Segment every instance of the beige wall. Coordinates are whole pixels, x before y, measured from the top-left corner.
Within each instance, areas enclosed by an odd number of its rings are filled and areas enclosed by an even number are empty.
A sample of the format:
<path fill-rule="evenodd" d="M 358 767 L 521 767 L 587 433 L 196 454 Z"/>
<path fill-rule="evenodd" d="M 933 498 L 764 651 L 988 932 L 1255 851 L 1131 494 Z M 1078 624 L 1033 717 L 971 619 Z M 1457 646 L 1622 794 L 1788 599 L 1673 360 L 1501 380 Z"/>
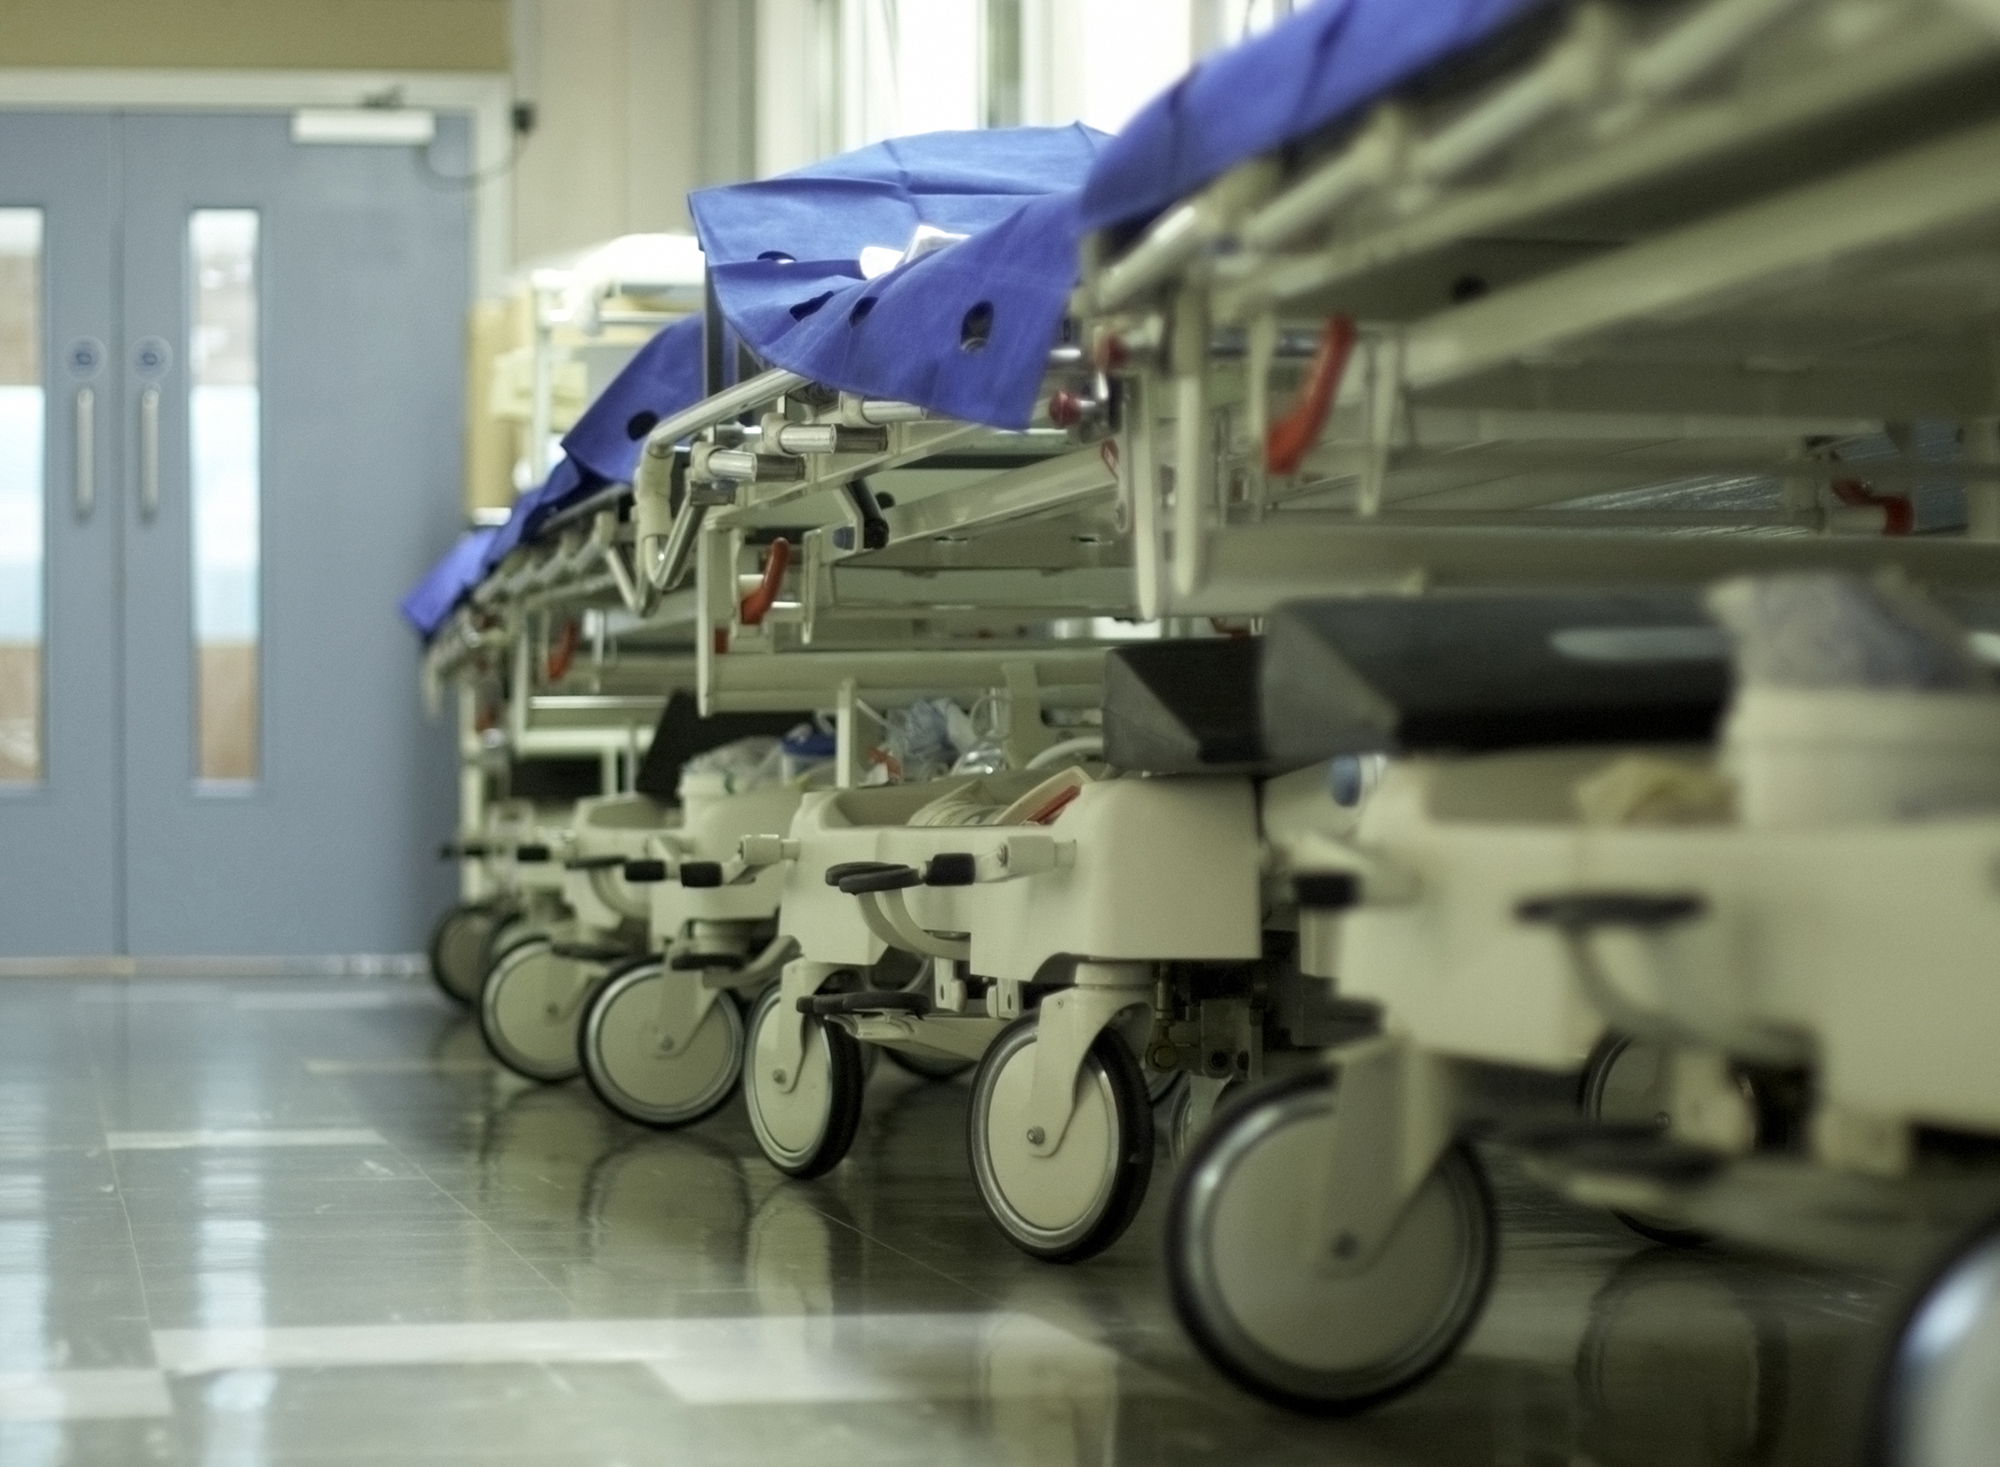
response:
<path fill-rule="evenodd" d="M 104 67 L 452 71 L 506 71 L 508 64 L 509 0 L 0 0 L 0 67 Z"/>
<path fill-rule="evenodd" d="M 515 0 L 513 39 L 515 94 L 537 106 L 537 130 L 523 152 L 515 177 L 515 256 L 531 261 L 626 233 L 688 229 L 685 196 L 694 187 L 748 176 L 753 155 L 754 101 L 742 79 L 747 79 L 754 25 L 752 0 Z"/>

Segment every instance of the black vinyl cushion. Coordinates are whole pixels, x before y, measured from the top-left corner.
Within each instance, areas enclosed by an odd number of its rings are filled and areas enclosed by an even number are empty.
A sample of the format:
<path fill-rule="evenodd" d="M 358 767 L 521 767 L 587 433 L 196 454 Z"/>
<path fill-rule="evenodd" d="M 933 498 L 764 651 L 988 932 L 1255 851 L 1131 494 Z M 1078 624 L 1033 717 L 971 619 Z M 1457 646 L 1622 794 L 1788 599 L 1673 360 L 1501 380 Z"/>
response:
<path fill-rule="evenodd" d="M 1589 743 L 1704 741 L 1712 738 L 1731 688 L 1727 640 L 1706 615 L 1694 591 L 1662 590 L 1625 593 L 1441 594 L 1419 597 L 1361 597 L 1289 604 L 1276 610 L 1266 622 L 1260 699 L 1268 758 L 1294 766 L 1345 754 L 1495 749 Z"/>
<path fill-rule="evenodd" d="M 1260 770 L 1265 762 L 1258 703 L 1259 641 L 1244 638 L 1181 640 L 1135 643 L 1114 649 L 1106 658 L 1103 717 L 1106 762 L 1120 770 L 1156 773 L 1222 773 Z"/>

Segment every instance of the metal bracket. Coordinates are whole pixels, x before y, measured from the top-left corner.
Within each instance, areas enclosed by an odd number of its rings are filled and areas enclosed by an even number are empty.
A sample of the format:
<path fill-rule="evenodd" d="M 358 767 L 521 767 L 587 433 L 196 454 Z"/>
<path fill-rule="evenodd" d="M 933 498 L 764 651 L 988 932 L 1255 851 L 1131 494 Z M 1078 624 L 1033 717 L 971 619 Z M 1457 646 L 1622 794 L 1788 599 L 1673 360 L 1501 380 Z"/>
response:
<path fill-rule="evenodd" d="M 781 974 L 777 1011 L 771 1022 L 775 1025 L 775 1053 L 763 1055 L 752 1052 L 749 1063 L 768 1063 L 774 1072 L 765 1077 L 782 1093 L 789 1093 L 796 1087 L 804 1057 L 807 1017 L 798 1011 L 798 1001 L 816 994 L 828 977 L 840 968 L 836 965 L 798 959 L 786 964 Z"/>
<path fill-rule="evenodd" d="M 1042 721 L 1043 706 L 1036 667 L 1032 661 L 1009 661 L 1001 667 L 1007 690 L 1008 723 L 1002 746 L 1011 768 L 1026 768 L 1030 759 L 1055 743 L 1055 738 Z"/>
<path fill-rule="evenodd" d="M 716 1001 L 719 990 L 702 981 L 703 975 L 698 972 L 676 971 L 669 967 L 665 970 L 657 1016 L 661 1028 L 655 1049 L 662 1054 L 678 1054 L 683 1052 Z"/>
<path fill-rule="evenodd" d="M 1384 507 L 1388 474 L 1402 407 L 1403 385 L 1402 381 L 1403 339 L 1399 333 L 1376 337 L 1369 345 L 1369 367 L 1366 388 L 1366 437 L 1363 466 L 1357 494 L 1357 513 L 1364 518 L 1378 515 Z"/>
<path fill-rule="evenodd" d="M 1074 1112 L 1078 1079 L 1088 1052 L 1100 1032 L 1127 1009 L 1151 1005 L 1152 972 L 1150 964 L 1078 962 L 1074 986 L 1044 997 L 1037 1011 L 1033 1082 L 1025 1121 L 1027 1141 L 1031 1154 L 1045 1158 L 1057 1152 Z"/>
<path fill-rule="evenodd" d="M 1455 1092 L 1448 1060 L 1417 1048 L 1404 1037 L 1384 1034 L 1341 1047 L 1328 1054 L 1337 1072 L 1336 1099 L 1331 1144 L 1316 1158 L 1324 1170 L 1307 1190 L 1309 1265 L 1337 1275 L 1364 1272 L 1373 1262 L 1406 1208 L 1451 1140 L 1456 1126 Z"/>

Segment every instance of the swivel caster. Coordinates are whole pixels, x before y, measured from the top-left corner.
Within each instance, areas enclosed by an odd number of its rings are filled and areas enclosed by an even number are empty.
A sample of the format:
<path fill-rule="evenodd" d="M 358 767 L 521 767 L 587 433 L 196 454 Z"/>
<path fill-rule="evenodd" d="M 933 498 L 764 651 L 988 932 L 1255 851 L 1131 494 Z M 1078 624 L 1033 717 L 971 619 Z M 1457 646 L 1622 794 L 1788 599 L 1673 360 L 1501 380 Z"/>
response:
<path fill-rule="evenodd" d="M 1585 1118 L 1613 1125 L 1650 1126 L 1665 1131 L 1668 1121 L 1656 1102 L 1661 1069 L 1668 1057 L 1662 1047 L 1616 1034 L 1605 1034 L 1587 1058 L 1579 1097 Z M 1672 1247 L 1701 1247 L 1711 1241 L 1705 1233 L 1676 1225 L 1673 1221 L 1634 1211 L 1613 1209 L 1612 1215 L 1634 1232 L 1651 1241 Z"/>
<path fill-rule="evenodd" d="M 1316 1070 L 1284 1079 L 1234 1108 L 1207 1132 L 1179 1176 L 1169 1215 L 1166 1263 L 1175 1311 L 1200 1352 L 1221 1372 L 1260 1397 L 1296 1410 L 1320 1414 L 1350 1414 L 1409 1391 L 1446 1362 L 1473 1326 L 1483 1306 L 1495 1270 L 1498 1232 L 1491 1193 L 1472 1151 L 1460 1144 L 1447 1149 L 1406 1207 L 1373 1261 L 1357 1272 L 1315 1268 L 1304 1232 L 1313 1211 L 1301 1189 L 1320 1173 L 1332 1141 L 1336 1100 L 1330 1076 Z"/>
<path fill-rule="evenodd" d="M 1213 1119 L 1246 1088 L 1244 1081 L 1234 1078 L 1222 1079 L 1190 1076 L 1185 1084 L 1171 1095 L 1167 1104 L 1167 1136 L 1169 1157 L 1177 1164 L 1184 1162 L 1193 1152 L 1201 1136 Z"/>
<path fill-rule="evenodd" d="M 1995 1443 L 2000 1441 L 2000 1394 L 1993 1385 L 2000 1367 L 2000 1219 L 1954 1250 L 1925 1284 L 1891 1336 L 1889 1356 L 1874 1402 L 1876 1462 L 1882 1467 L 1968 1467 L 1992 1461 Z"/>
<path fill-rule="evenodd" d="M 477 1006 L 479 991 L 503 954 L 530 936 L 549 936 L 546 928 L 537 920 L 518 908 L 509 907 L 502 910 L 495 922 L 486 932 L 478 960 L 478 979 L 474 987 L 472 1003 Z"/>
<path fill-rule="evenodd" d="M 580 1013 L 599 974 L 596 965 L 557 954 L 551 941 L 542 935 L 523 939 L 499 955 L 482 988 L 479 1009 L 481 1031 L 494 1058 L 524 1077 L 546 1083 L 565 1081 L 578 1074 L 578 1034 Z"/>
<path fill-rule="evenodd" d="M 652 956 L 614 971 L 584 1007 L 577 1058 L 590 1089 L 614 1112 L 635 1123 L 665 1129 L 689 1125 L 711 1115 L 728 1101 L 740 1078 L 745 1050 L 745 1027 L 735 998 L 727 992 L 719 993 L 685 1042 L 671 1045 L 662 1024 L 663 995 L 668 986 L 698 984 L 700 974 L 668 971 L 660 958 Z"/>
<path fill-rule="evenodd" d="M 748 1019 L 746 1106 L 757 1141 L 771 1163 L 795 1179 L 812 1179 L 830 1170 L 847 1154 L 859 1127 L 866 1072 L 862 1048 L 846 1031 L 783 1003 L 781 985 L 772 984 L 756 1002 Z M 803 1058 L 791 1061 L 781 1041 L 784 1025 L 803 1025 Z"/>
<path fill-rule="evenodd" d="M 488 941 L 497 926 L 510 914 L 509 910 L 493 903 L 462 903 L 446 911 L 434 926 L 428 947 L 429 972 L 440 990 L 455 1003 L 468 1006 L 475 1002 L 482 982 Z"/>
<path fill-rule="evenodd" d="M 1152 1114 L 1140 1065 L 1123 1039 L 1109 1030 L 1099 1034 L 1086 1055 L 1077 1083 L 1075 1110 L 1055 1152 L 1038 1156 L 1034 1149 L 1042 1138 L 1029 1135 L 1037 1033 L 1037 1016 L 1025 1015 L 1002 1030 L 985 1053 L 973 1081 L 968 1120 L 968 1151 L 979 1194 L 990 1216 L 1017 1248 L 1047 1262 L 1074 1262 L 1090 1257 L 1112 1244 L 1129 1225 L 1143 1199 L 1152 1170 L 1154 1147 Z"/>

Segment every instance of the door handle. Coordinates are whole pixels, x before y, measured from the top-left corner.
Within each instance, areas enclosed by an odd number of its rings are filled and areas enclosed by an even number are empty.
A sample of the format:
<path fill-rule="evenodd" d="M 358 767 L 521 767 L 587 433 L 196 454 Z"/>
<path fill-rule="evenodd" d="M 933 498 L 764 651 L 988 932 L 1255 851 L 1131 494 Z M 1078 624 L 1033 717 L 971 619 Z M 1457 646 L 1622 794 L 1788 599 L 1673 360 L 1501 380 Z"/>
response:
<path fill-rule="evenodd" d="M 94 455 L 95 434 L 94 419 L 95 395 L 91 386 L 81 386 L 76 393 L 74 407 L 74 509 L 78 521 L 88 520 L 94 512 L 96 494 Z"/>
<path fill-rule="evenodd" d="M 147 385 L 140 394 L 139 409 L 140 449 L 139 482 L 140 508 L 142 519 L 150 522 L 157 516 L 160 506 L 160 475 L 159 420 L 160 391 L 157 386 Z"/>

